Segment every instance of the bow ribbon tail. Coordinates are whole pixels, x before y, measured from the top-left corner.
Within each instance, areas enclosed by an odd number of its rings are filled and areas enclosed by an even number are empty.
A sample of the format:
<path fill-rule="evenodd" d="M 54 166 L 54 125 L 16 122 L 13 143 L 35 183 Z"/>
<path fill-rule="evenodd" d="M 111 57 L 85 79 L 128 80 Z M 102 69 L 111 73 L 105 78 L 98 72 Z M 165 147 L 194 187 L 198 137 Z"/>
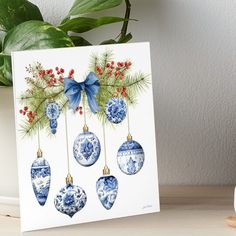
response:
<path fill-rule="evenodd" d="M 88 101 L 88 104 L 92 112 L 95 113 L 99 110 L 99 106 L 94 95 L 89 93 L 86 93 Z"/>

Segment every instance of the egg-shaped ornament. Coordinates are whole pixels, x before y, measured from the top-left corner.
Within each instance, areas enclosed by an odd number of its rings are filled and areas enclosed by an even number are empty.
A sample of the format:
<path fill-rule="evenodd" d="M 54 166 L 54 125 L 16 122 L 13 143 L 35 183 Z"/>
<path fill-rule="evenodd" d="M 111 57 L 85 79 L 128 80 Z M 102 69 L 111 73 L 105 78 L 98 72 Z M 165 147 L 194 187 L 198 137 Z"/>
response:
<path fill-rule="evenodd" d="M 87 200 L 87 196 L 85 192 L 82 188 L 78 186 L 73 184 L 73 180 L 72 176 L 68 173 L 66 180 L 66 186 L 65 186 L 59 190 L 61 191 L 59 191 L 54 199 L 54 204 L 56 209 L 63 214 L 65 214 L 71 217 L 71 218 L 79 211 L 83 209 L 86 204 Z"/>
<path fill-rule="evenodd" d="M 49 193 L 51 178 L 51 171 L 50 166 L 46 159 L 43 158 L 41 149 L 39 149 L 37 153 L 37 159 L 32 163 L 31 170 L 31 180 L 34 193 L 38 202 L 41 206 L 44 206 L 46 202 Z"/>
<path fill-rule="evenodd" d="M 117 124 L 122 122 L 125 118 L 127 113 L 127 107 L 124 98 L 119 98 L 121 97 L 114 96 L 113 98 L 109 99 L 107 103 L 106 102 L 105 111 L 106 115 L 108 120 L 113 123 Z"/>
<path fill-rule="evenodd" d="M 114 204 L 117 196 L 118 190 L 118 182 L 117 178 L 112 175 L 110 175 L 110 171 L 108 167 L 106 166 L 105 165 L 103 172 L 103 176 L 102 176 L 97 180 L 96 185 L 96 189 L 98 197 L 100 201 L 105 209 L 110 210 Z"/>
<path fill-rule="evenodd" d="M 93 133 L 89 131 L 87 126 L 86 124 L 83 128 L 83 132 L 79 134 L 76 138 L 74 142 L 73 149 L 74 158 L 75 158 L 77 162 L 83 166 L 87 167 L 93 165 L 98 159 L 100 155 L 101 149 L 100 141 L 99 140 L 97 136 Z"/>
<path fill-rule="evenodd" d="M 137 141 L 133 140 L 131 135 L 128 135 L 127 141 L 122 144 L 119 149 L 117 155 L 117 162 L 119 167 L 122 172 L 128 175 L 133 175 L 139 172 L 143 166 L 144 164 L 145 156 L 144 151 L 142 147 Z"/>
<path fill-rule="evenodd" d="M 59 118 L 61 111 L 59 104 L 53 101 L 50 101 L 46 106 L 46 111 L 45 109 L 46 116 L 47 116 L 49 120 L 49 124 L 51 131 L 52 134 L 55 134 L 57 130 L 57 124 L 58 126 L 57 119 Z"/>

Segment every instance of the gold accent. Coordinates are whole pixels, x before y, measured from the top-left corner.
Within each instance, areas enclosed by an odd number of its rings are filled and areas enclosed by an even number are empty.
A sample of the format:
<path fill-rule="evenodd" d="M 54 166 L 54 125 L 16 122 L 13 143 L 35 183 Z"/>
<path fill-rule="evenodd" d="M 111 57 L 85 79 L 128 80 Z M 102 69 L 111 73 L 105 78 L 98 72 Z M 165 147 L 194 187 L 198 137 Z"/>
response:
<path fill-rule="evenodd" d="M 115 92 L 113 96 L 116 97 L 118 97 L 118 93 Z"/>
<path fill-rule="evenodd" d="M 67 184 L 71 183 L 72 185 L 73 181 L 73 177 L 68 173 L 68 174 L 66 178 L 66 184 Z"/>
<path fill-rule="evenodd" d="M 109 175 L 110 174 L 110 170 L 106 164 L 103 169 L 103 175 Z"/>
<path fill-rule="evenodd" d="M 132 135 L 129 133 L 127 137 L 127 140 L 130 141 L 132 140 Z"/>
<path fill-rule="evenodd" d="M 88 126 L 85 124 L 83 128 L 83 132 L 88 132 Z"/>
<path fill-rule="evenodd" d="M 37 156 L 38 158 L 43 156 L 43 153 L 41 149 L 39 148 L 37 152 Z"/>

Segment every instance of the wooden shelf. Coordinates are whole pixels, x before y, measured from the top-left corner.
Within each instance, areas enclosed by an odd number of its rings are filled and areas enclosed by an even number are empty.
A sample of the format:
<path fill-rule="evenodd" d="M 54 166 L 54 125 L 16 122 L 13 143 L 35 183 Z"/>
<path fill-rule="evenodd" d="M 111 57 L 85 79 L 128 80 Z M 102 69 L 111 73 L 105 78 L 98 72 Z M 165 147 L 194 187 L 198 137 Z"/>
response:
<path fill-rule="evenodd" d="M 147 236 L 151 235 L 170 236 L 168 235 L 195 236 L 193 235 L 208 236 L 212 235 L 219 236 L 236 235 L 236 228 L 232 228 L 226 225 L 225 220 L 226 216 L 235 215 L 233 207 L 234 186 L 222 187 L 216 187 L 208 186 L 202 187 L 184 186 L 178 187 L 176 186 L 160 187 L 161 203 L 161 213 L 144 215 L 105 221 L 50 229 L 47 230 L 37 231 L 27 233 L 27 236 L 35 236 L 40 235 L 49 236 L 61 236 L 67 234 L 71 236 L 85 235 L 94 235 L 99 236 L 110 235 L 114 236 L 127 235 L 143 235 Z M 0 215 L 0 235 L 7 236 L 16 236 L 21 235 L 20 230 L 20 221 L 19 217 L 13 217 L 19 214 L 18 206 L 4 205 L 0 204 L 0 212 L 7 214 L 8 209 L 12 216 Z"/>

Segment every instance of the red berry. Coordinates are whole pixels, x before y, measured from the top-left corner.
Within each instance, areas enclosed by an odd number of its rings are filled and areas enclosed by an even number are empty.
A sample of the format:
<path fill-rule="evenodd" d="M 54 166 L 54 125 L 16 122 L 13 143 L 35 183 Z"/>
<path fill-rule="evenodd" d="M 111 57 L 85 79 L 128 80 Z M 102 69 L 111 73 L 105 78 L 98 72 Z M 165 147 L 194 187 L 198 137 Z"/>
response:
<path fill-rule="evenodd" d="M 74 69 L 71 69 L 69 73 L 71 75 L 75 74 L 74 73 Z"/>
<path fill-rule="evenodd" d="M 23 110 L 21 108 L 19 112 L 20 112 L 21 115 L 23 112 Z"/>
<path fill-rule="evenodd" d="M 28 109 L 28 107 L 26 105 L 24 108 L 24 111 L 27 111 Z"/>
<path fill-rule="evenodd" d="M 83 111 L 80 110 L 79 113 L 81 116 L 83 113 Z"/>
<path fill-rule="evenodd" d="M 112 60 L 111 65 L 114 65 L 114 61 L 113 62 Z"/>
<path fill-rule="evenodd" d="M 120 80 L 123 80 L 124 78 L 124 76 L 120 76 Z"/>
<path fill-rule="evenodd" d="M 64 69 L 62 67 L 60 70 L 61 73 L 64 73 Z"/>
<path fill-rule="evenodd" d="M 128 66 L 131 66 L 133 64 L 130 62 L 128 62 Z"/>
<path fill-rule="evenodd" d="M 123 86 L 122 91 L 126 92 L 126 87 L 124 87 Z"/>
<path fill-rule="evenodd" d="M 124 72 L 121 72 L 121 76 L 124 76 Z"/>
<path fill-rule="evenodd" d="M 121 92 L 121 88 L 117 88 L 117 90 L 116 88 L 117 92 Z"/>
<path fill-rule="evenodd" d="M 82 106 L 79 106 L 79 109 L 82 110 Z"/>
<path fill-rule="evenodd" d="M 25 115 L 27 113 L 23 111 L 23 115 Z"/>
<path fill-rule="evenodd" d="M 110 67 L 110 63 L 107 63 L 106 66 L 108 69 Z"/>
<path fill-rule="evenodd" d="M 60 69 L 57 67 L 54 69 L 57 71 Z"/>
<path fill-rule="evenodd" d="M 49 69 L 49 74 L 52 74 L 53 70 L 51 69 Z"/>
<path fill-rule="evenodd" d="M 122 63 L 121 61 L 120 66 L 123 67 L 124 65 L 123 61 Z"/>

